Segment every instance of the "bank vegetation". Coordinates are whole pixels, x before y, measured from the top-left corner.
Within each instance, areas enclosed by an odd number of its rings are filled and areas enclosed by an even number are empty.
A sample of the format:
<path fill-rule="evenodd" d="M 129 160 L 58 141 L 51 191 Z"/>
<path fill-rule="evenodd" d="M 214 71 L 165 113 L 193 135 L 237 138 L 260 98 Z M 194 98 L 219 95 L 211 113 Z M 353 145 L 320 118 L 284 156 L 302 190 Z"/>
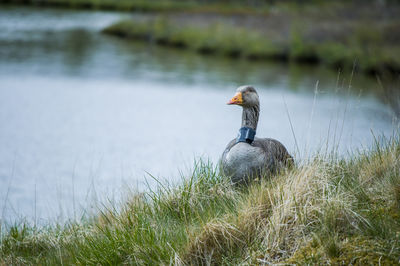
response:
<path fill-rule="evenodd" d="M 243 264 L 249 265 L 279 263 L 286 264 L 394 265 L 400 263 L 400 140 L 397 135 L 391 139 L 379 138 L 370 150 L 355 152 L 345 158 L 338 157 L 335 153 L 318 154 L 306 161 L 297 162 L 296 166 L 268 178 L 260 178 L 247 187 L 236 187 L 231 185 L 228 179 L 220 174 L 217 167 L 205 162 L 197 162 L 191 175 L 187 176 L 177 185 L 159 184 L 158 188 L 141 193 L 132 194 L 129 200 L 120 206 L 103 207 L 96 216 L 64 224 L 51 224 L 40 228 L 24 223 L 1 228 L 0 265 L 29 264 L 77 264 L 108 265 L 123 264 L 154 265 L 175 264 L 179 265 L 204 264 L 220 265 Z"/>

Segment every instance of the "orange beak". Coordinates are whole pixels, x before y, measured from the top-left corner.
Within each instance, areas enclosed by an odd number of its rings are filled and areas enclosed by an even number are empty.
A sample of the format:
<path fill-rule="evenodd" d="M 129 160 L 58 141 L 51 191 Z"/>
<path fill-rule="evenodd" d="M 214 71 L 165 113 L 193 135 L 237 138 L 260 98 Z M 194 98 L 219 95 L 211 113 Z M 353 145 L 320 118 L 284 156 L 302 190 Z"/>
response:
<path fill-rule="evenodd" d="M 242 92 L 237 92 L 234 96 L 227 104 L 231 105 L 234 104 L 238 105 L 242 105 L 243 101 L 242 94 Z"/>

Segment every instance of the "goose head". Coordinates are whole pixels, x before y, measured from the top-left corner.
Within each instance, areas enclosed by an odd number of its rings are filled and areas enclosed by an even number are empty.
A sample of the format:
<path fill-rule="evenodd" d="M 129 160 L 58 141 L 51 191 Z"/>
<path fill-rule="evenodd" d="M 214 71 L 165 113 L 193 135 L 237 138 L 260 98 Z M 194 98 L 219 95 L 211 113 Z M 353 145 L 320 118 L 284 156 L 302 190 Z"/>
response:
<path fill-rule="evenodd" d="M 243 108 L 242 117 L 242 127 L 247 127 L 256 130 L 259 116 L 259 97 L 254 87 L 248 85 L 244 85 L 239 87 L 236 92 L 235 96 L 226 104 L 233 105 L 238 105 Z"/>
<path fill-rule="evenodd" d="M 240 86 L 237 90 L 236 94 L 233 97 L 227 104 L 230 105 L 238 105 L 243 107 L 244 108 L 251 108 L 257 106 L 259 106 L 259 97 L 254 87 L 247 85 L 243 85 L 245 86 Z"/>

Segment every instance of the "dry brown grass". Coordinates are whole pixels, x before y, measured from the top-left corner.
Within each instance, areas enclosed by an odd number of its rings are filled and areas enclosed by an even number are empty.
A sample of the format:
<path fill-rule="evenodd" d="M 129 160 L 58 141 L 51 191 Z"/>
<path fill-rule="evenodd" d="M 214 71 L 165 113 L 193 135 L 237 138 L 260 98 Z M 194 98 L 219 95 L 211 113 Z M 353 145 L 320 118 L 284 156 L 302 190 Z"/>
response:
<path fill-rule="evenodd" d="M 340 160 L 333 162 L 317 158 L 311 163 L 283 173 L 271 180 L 264 180 L 250 186 L 237 205 L 236 212 L 204 225 L 190 240 L 185 256 L 186 262 L 200 264 L 220 264 L 226 257 L 235 252 L 247 263 L 279 263 L 283 261 L 294 262 L 290 258 L 304 253 L 311 258 L 318 258 L 318 261 L 333 262 L 350 254 L 344 250 L 354 243 L 347 238 L 360 234 L 368 246 L 375 241 L 370 239 L 377 225 L 374 220 L 383 213 L 371 215 L 365 208 L 377 206 L 382 202 L 391 206 L 398 202 L 400 178 L 399 150 L 397 144 L 393 143 L 384 148 L 359 157 L 356 161 L 345 162 Z M 399 209 L 395 207 L 391 209 L 393 220 L 398 217 Z M 386 256 L 390 262 L 394 257 Z M 363 230 L 372 230 L 368 234 Z M 356 254 L 367 254 L 360 251 Z"/>
<path fill-rule="evenodd" d="M 347 159 L 341 159 L 334 156 L 316 157 L 311 161 L 284 171 L 269 179 L 264 178 L 246 187 L 235 187 L 230 185 L 228 180 L 218 174 L 217 168 L 204 164 L 197 164 L 192 176 L 184 179 L 179 187 L 164 186 L 155 191 L 135 196 L 119 209 L 105 208 L 100 215 L 84 222 L 40 229 L 27 226 L 14 226 L 1 240 L 0 251 L 1 263 L 45 264 L 130 264 L 223 265 L 242 264 L 246 265 L 263 264 L 359 264 L 391 264 L 400 263 L 400 140 L 396 137 L 389 140 L 380 140 L 372 150 L 359 153 Z"/>

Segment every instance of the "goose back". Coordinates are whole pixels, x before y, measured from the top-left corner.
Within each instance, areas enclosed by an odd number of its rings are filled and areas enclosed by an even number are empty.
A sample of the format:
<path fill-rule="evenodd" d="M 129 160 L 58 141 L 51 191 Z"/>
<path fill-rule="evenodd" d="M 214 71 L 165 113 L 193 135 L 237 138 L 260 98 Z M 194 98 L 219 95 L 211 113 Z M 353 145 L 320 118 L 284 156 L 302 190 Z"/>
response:
<path fill-rule="evenodd" d="M 275 172 L 282 167 L 288 166 L 293 160 L 283 144 L 276 140 L 271 138 L 255 138 L 251 144 L 240 142 L 238 144 L 236 138 L 229 142 L 221 157 L 222 170 L 224 174 L 230 176 L 233 183 L 246 183 L 257 176 L 261 176 L 268 175 Z"/>

